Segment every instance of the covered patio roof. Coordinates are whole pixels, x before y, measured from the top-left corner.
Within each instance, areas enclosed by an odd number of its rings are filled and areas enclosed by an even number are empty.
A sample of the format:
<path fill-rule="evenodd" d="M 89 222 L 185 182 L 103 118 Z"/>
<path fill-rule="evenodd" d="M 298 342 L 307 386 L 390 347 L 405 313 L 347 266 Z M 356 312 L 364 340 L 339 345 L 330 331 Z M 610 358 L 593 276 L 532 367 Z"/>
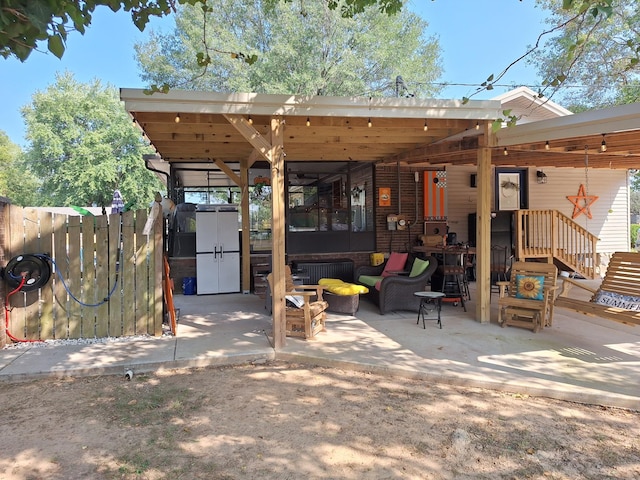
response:
<path fill-rule="evenodd" d="M 171 91 L 167 94 L 146 95 L 141 89 L 121 89 L 121 97 L 128 111 L 157 151 L 157 157 L 149 160 L 154 169 L 169 172 L 169 165 L 175 165 L 182 186 L 230 185 L 222 164 L 235 173 L 240 171 L 240 161 L 247 160 L 251 162 L 262 159 L 238 127 L 237 116 L 247 119 L 257 134 L 269 139 L 271 118 L 275 116 L 284 119 L 284 151 L 287 161 L 350 161 L 401 164 L 414 166 L 475 165 L 477 160 L 476 151 L 482 141 L 483 125 L 503 116 L 503 110 L 514 98 L 463 102 L 456 100 L 404 98 L 332 97 L 255 94 L 247 93 L 227 94 L 187 91 Z M 584 167 L 585 148 L 590 153 L 589 164 L 591 168 L 636 169 L 640 164 L 640 103 L 529 122 L 499 130 L 492 148 L 491 163 L 496 166 Z M 546 101 L 533 98 L 528 108 L 538 108 Z M 600 151 L 604 139 L 607 152 Z M 526 108 L 518 98 L 520 109 Z"/>

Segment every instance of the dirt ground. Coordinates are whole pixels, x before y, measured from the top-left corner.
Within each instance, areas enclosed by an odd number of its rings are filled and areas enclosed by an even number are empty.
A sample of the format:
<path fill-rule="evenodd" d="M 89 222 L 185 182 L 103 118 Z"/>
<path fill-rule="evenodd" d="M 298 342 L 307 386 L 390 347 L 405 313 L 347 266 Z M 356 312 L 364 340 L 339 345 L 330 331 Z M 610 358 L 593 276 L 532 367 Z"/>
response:
<path fill-rule="evenodd" d="M 0 479 L 214 479 L 488 479 L 640 479 L 640 413 L 479 389 L 427 384 L 421 381 L 301 365 L 277 363 L 192 370 L 175 370 L 149 375 L 135 375 L 130 381 L 120 376 L 54 379 L 0 385 L 1 426 L 0 445 Z"/>

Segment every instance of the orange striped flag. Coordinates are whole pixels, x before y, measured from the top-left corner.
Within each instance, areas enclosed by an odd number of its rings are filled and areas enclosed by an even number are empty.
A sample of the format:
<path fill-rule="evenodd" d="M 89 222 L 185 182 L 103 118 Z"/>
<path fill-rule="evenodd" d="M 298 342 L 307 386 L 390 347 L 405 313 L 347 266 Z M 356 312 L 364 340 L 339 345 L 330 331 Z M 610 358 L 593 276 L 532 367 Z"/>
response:
<path fill-rule="evenodd" d="M 446 170 L 425 170 L 424 175 L 424 221 L 446 221 L 447 217 Z"/>

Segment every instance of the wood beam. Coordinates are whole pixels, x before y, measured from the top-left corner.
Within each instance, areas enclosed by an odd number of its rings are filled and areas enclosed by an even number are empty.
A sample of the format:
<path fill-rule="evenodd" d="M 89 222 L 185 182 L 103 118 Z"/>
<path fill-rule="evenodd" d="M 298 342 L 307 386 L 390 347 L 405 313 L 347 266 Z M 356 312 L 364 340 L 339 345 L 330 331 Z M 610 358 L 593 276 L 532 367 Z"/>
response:
<path fill-rule="evenodd" d="M 285 346 L 286 341 L 285 278 L 285 207 L 284 203 L 285 171 L 283 140 L 283 123 L 281 117 L 274 117 L 271 121 L 271 145 L 267 152 L 268 160 L 271 166 L 272 204 L 272 257 L 273 289 L 272 296 L 273 306 L 272 310 L 273 316 L 274 348 L 279 349 Z"/>
<path fill-rule="evenodd" d="M 270 153 L 272 146 L 243 116 L 239 115 L 225 114 L 224 116 L 238 131 L 267 161 L 271 162 L 272 159 Z M 282 132 L 280 127 L 279 135 L 281 140 L 280 144 L 282 145 Z M 273 137 L 273 119 L 272 122 L 272 129 L 271 133 Z"/>
<path fill-rule="evenodd" d="M 216 165 L 238 186 L 242 187 L 243 183 L 240 177 L 220 159 L 215 159 Z M 246 181 L 245 184 L 246 186 Z"/>
<path fill-rule="evenodd" d="M 248 160 L 241 161 L 240 172 L 241 200 L 240 204 L 241 208 L 242 222 L 242 249 L 241 253 L 242 259 L 242 291 L 246 294 L 250 293 L 251 276 L 250 239 L 250 223 L 249 200 L 249 189 Z"/>
<path fill-rule="evenodd" d="M 484 135 L 477 152 L 477 186 L 476 237 L 476 278 L 477 286 L 476 319 L 481 323 L 490 323 L 491 274 L 490 269 L 491 247 L 491 201 L 492 191 L 491 148 L 495 143 L 495 137 L 491 130 L 491 123 L 487 122 L 484 126 Z"/>

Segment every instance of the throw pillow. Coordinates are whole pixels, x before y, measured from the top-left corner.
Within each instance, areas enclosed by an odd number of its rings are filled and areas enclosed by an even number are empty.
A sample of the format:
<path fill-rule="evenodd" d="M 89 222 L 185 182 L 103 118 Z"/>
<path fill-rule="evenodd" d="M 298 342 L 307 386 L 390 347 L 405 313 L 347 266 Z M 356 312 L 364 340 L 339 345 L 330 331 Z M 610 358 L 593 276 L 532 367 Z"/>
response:
<path fill-rule="evenodd" d="M 640 299 L 639 297 L 624 295 L 607 291 L 598 291 L 594 298 L 594 303 L 608 306 L 621 308 L 626 310 L 635 311 L 640 311 Z"/>
<path fill-rule="evenodd" d="M 409 277 L 415 277 L 420 275 L 426 270 L 429 265 L 429 261 L 416 258 L 413 264 L 410 272 Z"/>
<path fill-rule="evenodd" d="M 286 303 L 292 307 L 298 308 L 302 308 L 304 304 L 304 298 L 303 296 L 295 295 L 285 295 Z"/>
<path fill-rule="evenodd" d="M 374 276 L 362 275 L 358 278 L 358 282 L 369 287 L 373 287 L 382 280 L 383 276 Z"/>
<path fill-rule="evenodd" d="M 408 257 L 408 253 L 404 253 L 392 252 L 389 257 L 383 271 L 381 275 L 384 277 L 389 276 L 394 274 L 388 272 L 399 271 L 403 271 Z"/>
<path fill-rule="evenodd" d="M 544 300 L 544 276 L 516 275 L 516 292 L 515 297 L 517 298 L 535 300 Z"/>

